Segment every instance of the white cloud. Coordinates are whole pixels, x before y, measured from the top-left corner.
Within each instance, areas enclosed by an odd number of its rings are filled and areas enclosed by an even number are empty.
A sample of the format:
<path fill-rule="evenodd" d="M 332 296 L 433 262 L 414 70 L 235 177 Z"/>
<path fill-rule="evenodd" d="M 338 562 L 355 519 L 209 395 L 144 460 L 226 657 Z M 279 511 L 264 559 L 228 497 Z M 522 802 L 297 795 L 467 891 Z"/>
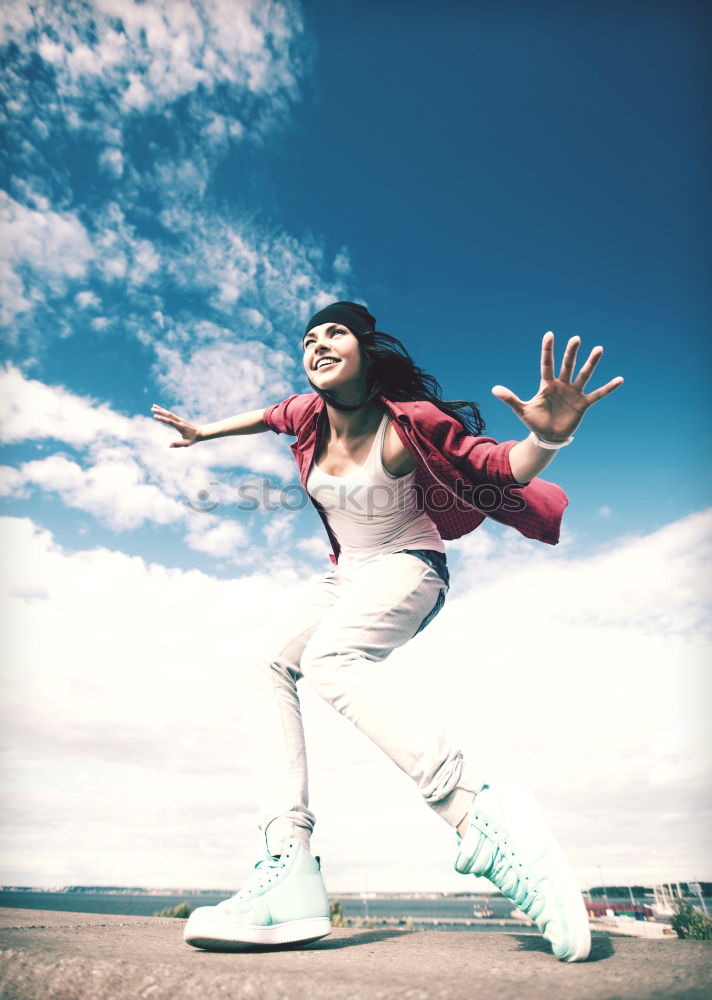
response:
<path fill-rule="evenodd" d="M 212 114 L 209 119 L 202 132 L 210 142 L 215 145 L 221 145 L 229 139 L 239 139 L 244 135 L 245 129 L 242 123 L 237 119 L 218 114 Z"/>
<path fill-rule="evenodd" d="M 208 515 L 202 515 L 200 519 L 194 519 L 190 522 L 186 538 L 188 545 L 194 550 L 206 553 L 223 562 L 235 562 L 244 550 L 249 540 L 249 533 L 244 527 L 233 521 L 220 521 L 216 518 Z"/>
<path fill-rule="evenodd" d="M 240 649 L 250 631 L 268 635 L 280 607 L 297 599 L 297 578 L 266 557 L 241 579 L 219 581 L 196 571 L 177 571 L 104 549 L 67 553 L 27 519 L 4 521 L 6 654 L 5 735 L 9 748 L 4 882 L 104 882 L 222 886 L 245 877 L 235 866 L 236 850 L 246 868 L 259 844 L 253 828 L 240 705 L 243 701 Z M 709 614 L 700 619 L 700 602 L 692 584 L 705 580 L 712 515 L 707 511 L 643 538 L 628 539 L 592 560 L 526 546 L 519 551 L 489 533 L 466 553 L 452 545 L 457 583 L 435 623 L 383 665 L 391 684 L 405 684 L 442 717 L 486 778 L 499 769 L 513 770 L 534 788 L 572 858 L 582 885 L 599 882 L 599 865 L 610 883 L 699 877 L 709 870 L 707 705 L 709 701 Z M 312 762 L 312 804 L 319 817 L 316 840 L 332 891 L 363 888 L 364 872 L 369 872 L 369 887 L 463 889 L 464 880 L 450 872 L 452 834 L 420 803 L 412 785 L 368 742 L 302 686 L 301 698 Z M 646 569 L 650 560 L 673 567 L 665 618 L 659 618 L 662 583 Z M 620 607 L 621 595 L 636 567 L 640 568 L 632 617 Z M 135 814 L 146 830 L 161 828 L 161 837 L 144 836 L 136 850 Z M 20 834 L 39 825 L 43 828 L 42 850 Z M 205 538 L 216 530 L 208 517 Z M 684 628 L 671 630 L 673 616 Z"/>
<path fill-rule="evenodd" d="M 93 255 L 92 244 L 84 227 L 73 213 L 59 213 L 46 209 L 33 209 L 20 204 L 4 192 L 0 190 L 0 222 L 3 234 L 0 253 L 0 294 L 2 298 L 2 311 L 0 321 L 4 325 L 10 324 L 16 314 L 30 310 L 36 290 L 33 281 L 22 277 L 24 270 L 41 277 L 41 281 L 56 295 L 62 294 L 70 282 L 84 277 Z"/>
<path fill-rule="evenodd" d="M 190 458 L 186 461 L 185 452 L 169 448 L 170 441 L 176 437 L 175 433 L 148 415 L 127 417 L 112 410 L 108 404 L 74 394 L 61 386 L 51 386 L 27 377 L 11 364 L 0 369 L 0 441 L 10 444 L 31 440 L 53 440 L 78 448 L 86 448 L 90 456 L 97 457 L 120 444 L 128 449 L 126 457 L 136 457 L 147 469 L 151 469 L 165 487 L 179 490 L 179 478 L 188 463 L 202 485 L 209 477 L 209 469 L 240 466 L 262 473 L 288 478 L 293 475 L 293 461 L 277 445 L 277 439 L 272 434 L 218 439 L 190 449 Z M 250 367 L 248 372 L 266 387 L 269 402 L 279 402 L 269 394 L 277 392 L 279 376 Z M 243 386 L 230 398 L 244 408 L 261 405 L 252 388 Z M 198 393 L 199 381 L 186 377 L 188 390 Z M 218 408 L 230 401 L 212 394 Z"/>
<path fill-rule="evenodd" d="M 333 262 L 333 270 L 336 275 L 342 278 L 346 278 L 351 275 L 352 269 L 350 254 L 347 247 L 342 247 Z"/>
<path fill-rule="evenodd" d="M 271 325 L 266 317 L 258 310 L 254 308 L 247 308 L 243 310 L 242 315 L 243 319 L 253 327 L 257 329 L 265 329 L 269 332 L 271 329 Z"/>
<path fill-rule="evenodd" d="M 44 213 L 50 210 L 51 206 L 50 200 L 42 194 L 25 179 L 20 177 L 13 177 L 13 187 L 20 197 L 24 206 Z"/>
<path fill-rule="evenodd" d="M 345 287 L 338 273 L 332 282 L 326 282 L 324 276 L 324 257 L 322 247 L 315 241 L 307 240 L 300 242 L 284 233 L 277 233 L 269 241 L 265 241 L 260 257 L 264 264 L 258 278 L 259 286 L 265 301 L 270 303 L 272 311 L 288 320 L 294 337 L 298 337 L 300 332 L 299 321 L 305 321 L 312 310 L 341 298 Z"/>
<path fill-rule="evenodd" d="M 100 267 L 103 278 L 108 282 L 123 279 L 127 271 L 127 259 L 123 253 L 119 252 L 114 256 L 107 256 L 101 263 Z"/>
<path fill-rule="evenodd" d="M 113 147 L 105 150 L 100 154 L 99 163 L 109 174 L 115 178 L 121 177 L 124 171 L 124 156 L 120 148 Z"/>
<path fill-rule="evenodd" d="M 128 79 L 129 85 L 123 94 L 122 101 L 124 105 L 128 108 L 139 111 L 145 111 L 151 103 L 151 93 L 142 80 L 136 73 L 128 73 Z"/>
<path fill-rule="evenodd" d="M 331 550 L 326 536 L 323 531 L 308 538 L 304 538 L 297 541 L 296 546 L 297 550 L 316 560 L 327 560 Z"/>
<path fill-rule="evenodd" d="M 90 291 L 81 291 L 75 296 L 75 300 L 80 309 L 99 308 L 102 302 L 96 294 Z"/>
<path fill-rule="evenodd" d="M 90 513 L 100 522 L 113 529 L 121 531 L 136 529 L 146 522 L 162 525 L 174 524 L 184 520 L 187 515 L 185 505 L 167 495 L 156 485 L 145 482 L 145 470 L 127 453 L 112 455 L 105 451 L 87 469 L 61 455 L 24 463 L 20 470 L 25 483 L 39 486 L 47 492 L 56 492 L 66 506 Z"/>
<path fill-rule="evenodd" d="M 147 239 L 137 236 L 134 227 L 128 223 L 124 210 L 118 202 L 114 201 L 106 204 L 95 220 L 95 230 L 93 236 L 99 272 L 106 282 L 110 283 L 126 279 L 130 288 L 145 285 L 160 271 L 162 264 L 161 254 L 155 245 Z"/>
<path fill-rule="evenodd" d="M 174 405 L 192 414 L 191 418 L 199 422 L 213 421 L 232 414 L 259 408 L 278 402 L 291 393 L 289 377 L 295 367 L 292 359 L 283 352 L 272 349 L 257 341 L 230 342 L 215 343 L 194 349 L 185 361 L 178 350 L 158 345 L 156 349 L 157 362 L 154 369 L 157 382 L 168 394 Z"/>
<path fill-rule="evenodd" d="M 49 2 L 35 4 L 35 17 L 29 16 L 25 0 L 3 3 L 1 29 L 5 38 L 36 54 L 57 72 L 58 91 L 65 100 L 84 95 L 93 84 L 101 85 L 104 101 L 108 92 L 125 108 L 141 112 L 162 107 L 201 88 L 210 91 L 223 82 L 254 94 L 296 94 L 296 77 L 290 49 L 302 30 L 297 6 L 287 1 L 265 4 L 259 0 L 158 0 L 142 4 L 129 0 L 96 0 L 88 7 L 67 6 Z"/>
<path fill-rule="evenodd" d="M 144 239 L 139 239 L 133 245 L 133 260 L 129 275 L 130 280 L 132 285 L 137 286 L 145 284 L 161 268 L 161 257 L 152 243 Z"/>
<path fill-rule="evenodd" d="M 40 305 L 54 308 L 74 280 L 89 277 L 110 286 L 107 302 L 123 292 L 121 324 L 130 334 L 146 314 L 146 294 L 152 295 L 151 309 L 161 311 L 175 286 L 203 294 L 205 306 L 233 317 L 247 307 L 262 313 L 271 293 L 257 273 L 265 271 L 260 255 L 281 252 L 252 227 L 232 225 L 217 217 L 205 195 L 228 143 L 255 137 L 260 143 L 275 122 L 283 120 L 297 94 L 303 56 L 301 8 L 290 0 L 266 4 L 259 0 L 169 0 L 97 0 L 82 6 L 39 2 L 29 17 L 25 0 L 9 1 L 0 9 L 0 34 L 12 46 L 6 51 L 4 89 L 8 101 L 15 172 L 9 183 L 15 197 L 9 222 L 8 258 L 0 268 L 4 289 L 4 322 L 28 331 L 34 342 L 73 332 L 72 314 L 63 303 L 54 323 L 33 324 L 33 310 Z M 148 162 L 135 163 L 131 143 L 124 144 L 124 130 L 135 114 L 162 114 L 177 143 L 154 137 Z M 47 144 L 62 149 L 68 129 L 81 131 L 94 182 L 73 187 L 67 183 L 65 161 L 47 162 Z M 86 190 L 101 191 L 108 174 L 113 183 L 113 203 L 99 209 L 92 195 L 90 233 L 79 222 Z M 155 214 L 177 238 L 163 240 L 160 231 L 142 232 L 135 206 L 147 200 L 156 205 Z M 37 59 L 45 62 L 47 86 L 42 98 L 31 98 L 28 77 Z M 274 261 L 269 273 L 277 285 L 293 288 L 291 261 Z M 309 296 L 305 289 L 324 284 L 318 267 L 305 268 L 295 260 L 302 278 L 300 301 Z M 184 98 L 179 127 L 171 105 Z M 73 197 L 77 203 L 77 214 L 66 211 Z"/>
<path fill-rule="evenodd" d="M 527 586 L 534 595 L 539 587 L 546 595 L 547 606 L 542 610 L 536 602 L 524 610 L 528 620 L 541 612 L 561 625 L 575 627 L 582 620 L 602 627 L 629 627 L 644 635 L 652 632 L 657 635 L 687 633 L 707 618 L 708 594 L 699 573 L 700 564 L 712 556 L 712 538 L 709 532 L 709 513 L 699 513 L 662 529 L 651 536 L 629 536 L 620 538 L 598 554 L 577 560 L 572 552 L 563 559 L 551 558 L 542 546 L 511 533 L 494 542 L 479 530 L 452 545 L 460 554 L 464 573 L 476 573 L 480 581 L 496 588 L 500 596 L 511 593 L 513 600 Z M 586 584 L 580 583 L 584 571 Z"/>
<path fill-rule="evenodd" d="M 66 556 L 52 542 L 50 536 L 25 521 L 12 521 L 3 541 L 8 567 L 12 626 L 5 641 L 14 668 L 5 687 L 5 707 L 14 718 L 9 779 L 18 781 L 12 812 L 21 821 L 30 809 L 49 809 L 63 826 L 72 822 L 68 809 L 79 781 L 89 794 L 81 810 L 93 801 L 93 833 L 87 837 L 90 857 L 96 851 L 89 842 L 99 830 L 111 841 L 110 828 L 128 811 L 141 810 L 146 789 L 132 785 L 136 777 L 154 785 L 150 772 L 197 773 L 217 792 L 205 760 L 191 757 L 207 737 L 206 721 L 236 687 L 229 670 L 236 648 L 224 626 L 242 604 L 259 609 L 260 580 L 247 588 L 235 581 L 225 588 L 200 573 L 179 574 L 104 549 Z M 225 754 L 240 736 L 225 729 L 219 741 Z M 113 770 L 119 784 L 108 797 L 101 788 Z M 186 647 L 186 620 L 195 621 L 188 658 L 182 652 Z M 41 758 L 49 769 L 40 774 L 31 762 Z M 35 631 L 42 621 L 49 627 L 43 636 Z M 28 556 L 37 560 L 32 570 L 23 562 Z M 85 616 L 81 623 L 76 616 L 82 604 Z M 64 845 L 77 860 L 81 852 Z M 51 854 L 55 833 L 46 841 Z M 35 572 L 44 577 L 40 588 Z M 235 817 L 239 829 L 245 819 Z M 144 874 L 156 863 L 150 860 Z"/>
<path fill-rule="evenodd" d="M 118 531 L 134 530 L 145 523 L 184 525 L 187 545 L 217 557 L 233 558 L 238 548 L 246 543 L 246 528 L 226 525 L 207 538 L 204 527 L 197 528 L 196 516 L 185 501 L 195 498 L 213 480 L 220 480 L 217 489 L 210 487 L 223 508 L 236 501 L 240 484 L 233 471 L 236 465 L 267 476 L 294 479 L 293 462 L 284 454 L 273 435 L 223 438 L 189 450 L 171 449 L 169 443 L 177 435 L 148 415 L 127 417 L 88 397 L 80 397 L 59 386 L 50 386 L 26 377 L 15 366 L 0 370 L 0 438 L 7 443 L 53 440 L 83 453 L 77 457 L 59 453 L 22 464 L 4 477 L 8 496 L 24 494 L 29 486 L 58 495 L 66 506 L 88 512 L 102 524 Z M 239 388 L 233 398 L 236 411 L 257 406 L 248 392 L 258 391 L 260 382 L 268 388 L 275 375 L 263 374 L 255 363 L 247 372 L 258 384 L 258 390 Z M 205 389 L 214 403 L 217 397 L 215 387 Z M 240 376 L 236 355 L 234 361 L 234 377 Z M 215 470 L 229 468 L 229 474 L 218 474 Z M 197 380 L 187 382 L 197 390 Z"/>
<path fill-rule="evenodd" d="M 259 332 L 274 331 L 276 345 L 285 348 L 313 306 L 348 294 L 345 284 L 351 273 L 347 247 L 340 250 L 333 262 L 326 262 L 323 247 L 311 236 L 300 241 L 283 232 L 216 213 L 208 194 L 226 142 L 265 133 L 273 120 L 287 113 L 301 65 L 301 14 L 296 4 L 243 0 L 229 4 L 189 0 L 143 4 L 127 0 L 97 0 L 87 8 L 40 4 L 32 26 L 11 2 L 3 10 L 6 36 L 18 45 L 7 65 L 6 91 L 17 98 L 16 175 L 11 179 L 14 213 L 33 227 L 32 268 L 25 272 L 22 253 L 5 263 L 6 320 L 29 332 L 34 343 L 74 331 L 73 314 L 61 300 L 68 289 L 78 295 L 101 295 L 108 309 L 122 295 L 117 335 L 148 337 L 144 319 L 154 311 L 167 315 L 177 289 L 203 301 L 194 314 L 223 313 L 226 325 L 249 313 L 265 318 Z M 65 139 L 67 128 L 83 130 L 97 191 L 112 177 L 112 201 L 82 213 L 85 186 L 67 187 L 64 162 L 46 165 L 47 138 Z M 123 144 L 126 99 L 152 113 L 161 112 L 177 143 L 155 140 L 148 161 L 134 162 L 131 144 Z M 41 136 L 28 126 L 38 115 L 27 99 L 27 69 L 37 52 L 56 71 L 61 99 L 49 92 L 42 105 Z M 147 232 L 136 206 L 147 201 L 168 235 L 155 225 Z M 56 309 L 55 322 L 34 324 L 33 310 L 40 305 Z M 178 126 L 170 106 L 175 97 L 191 94 Z M 65 210 L 72 196 L 78 201 L 75 215 Z M 219 103 L 210 96 L 212 86 L 221 86 Z M 52 224 L 51 239 L 43 239 L 42 230 Z M 71 290 L 71 282 L 82 279 L 82 287 Z"/>
<path fill-rule="evenodd" d="M 21 497 L 26 495 L 25 484 L 25 478 L 22 473 L 18 469 L 11 466 L 0 466 L 0 496 L 6 497 L 7 496 L 16 498 Z"/>
<path fill-rule="evenodd" d="M 177 210 L 173 207 L 164 212 L 164 221 L 174 233 L 181 236 L 181 252 L 172 256 L 167 268 L 178 285 L 206 290 L 210 295 L 210 301 L 214 308 L 229 312 L 237 300 L 250 293 L 254 294 L 258 291 L 257 280 L 258 270 L 262 270 L 261 249 L 256 242 L 256 234 L 238 231 L 235 227 L 214 218 L 202 218 L 200 226 L 196 227 L 194 216 L 181 205 Z M 203 181 L 198 178 L 193 162 L 182 165 L 172 165 L 159 168 L 162 186 L 171 187 L 174 191 L 186 189 L 193 191 Z"/>
<path fill-rule="evenodd" d="M 181 162 L 157 166 L 156 175 L 164 209 L 160 217 L 174 237 L 170 242 L 142 237 L 127 217 L 127 208 L 115 199 L 93 214 L 92 232 L 88 232 L 73 214 L 28 208 L 1 194 L 9 236 L 0 272 L 5 288 L 6 323 L 25 313 L 28 322 L 33 308 L 63 296 L 72 283 L 83 282 L 73 297 L 80 312 L 100 305 L 98 281 L 110 286 L 105 301 L 109 302 L 122 290 L 121 327 L 125 334 L 134 335 L 148 345 L 188 341 L 221 335 L 234 340 L 232 331 L 224 327 L 246 324 L 283 349 L 295 352 L 301 322 L 314 307 L 347 295 L 343 269 L 335 265 L 330 280 L 323 247 L 310 237 L 302 243 L 279 231 L 270 232 L 204 215 L 194 201 L 207 180 L 207 167 Z M 226 315 L 223 326 L 202 318 L 191 324 L 171 322 L 163 300 L 168 288 L 201 296 L 206 306 Z M 73 313 L 63 304 L 60 325 L 43 330 L 42 337 L 49 339 L 61 328 L 71 333 Z M 162 320 L 154 329 L 146 329 L 146 294 L 151 295 L 152 312 Z M 38 201 L 37 193 L 27 188 L 22 196 Z"/>
<path fill-rule="evenodd" d="M 53 439 L 77 446 L 86 445 L 98 438 L 111 437 L 122 440 L 130 435 L 131 420 L 111 410 L 109 406 L 87 397 L 80 397 L 59 386 L 49 386 L 37 380 L 28 378 L 13 365 L 0 369 L 0 438 L 6 443 L 14 443 L 30 439 Z"/>
<path fill-rule="evenodd" d="M 205 179 L 194 163 L 161 166 L 158 170 L 161 191 L 172 191 L 160 220 L 173 233 L 175 249 L 163 249 L 164 268 L 179 287 L 203 292 L 212 307 L 232 317 L 241 315 L 263 328 L 265 320 L 276 331 L 275 344 L 293 352 L 298 341 L 301 323 L 314 308 L 347 295 L 344 270 L 334 267 L 331 279 L 323 246 L 311 237 L 301 242 L 278 230 L 271 232 L 246 224 L 227 223 L 213 216 L 206 216 L 192 209 L 196 190 Z"/>
<path fill-rule="evenodd" d="M 264 536 L 268 546 L 273 549 L 283 547 L 288 540 L 291 540 L 293 525 L 292 519 L 287 515 L 280 516 L 272 516 L 265 522 L 263 530 Z"/>

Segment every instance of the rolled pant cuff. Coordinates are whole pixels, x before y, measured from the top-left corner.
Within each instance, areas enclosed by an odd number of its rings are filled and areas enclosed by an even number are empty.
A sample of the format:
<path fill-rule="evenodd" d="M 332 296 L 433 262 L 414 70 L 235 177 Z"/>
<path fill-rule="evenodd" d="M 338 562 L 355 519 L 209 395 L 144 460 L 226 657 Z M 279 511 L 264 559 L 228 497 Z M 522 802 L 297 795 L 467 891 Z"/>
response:
<path fill-rule="evenodd" d="M 465 788 L 457 787 L 441 801 L 429 803 L 430 807 L 446 822 L 455 829 L 469 810 L 476 792 Z"/>
<path fill-rule="evenodd" d="M 480 778 L 475 776 L 469 761 L 464 758 L 456 786 L 448 794 L 438 801 L 428 802 L 429 806 L 451 826 L 455 829 L 469 811 L 475 796 L 482 788 L 484 783 Z"/>
<path fill-rule="evenodd" d="M 314 814 L 307 810 L 302 813 L 291 811 L 275 816 L 261 825 L 260 828 L 264 835 L 268 854 L 277 855 L 281 853 L 286 843 L 290 841 L 298 841 L 309 850 L 315 821 Z"/>

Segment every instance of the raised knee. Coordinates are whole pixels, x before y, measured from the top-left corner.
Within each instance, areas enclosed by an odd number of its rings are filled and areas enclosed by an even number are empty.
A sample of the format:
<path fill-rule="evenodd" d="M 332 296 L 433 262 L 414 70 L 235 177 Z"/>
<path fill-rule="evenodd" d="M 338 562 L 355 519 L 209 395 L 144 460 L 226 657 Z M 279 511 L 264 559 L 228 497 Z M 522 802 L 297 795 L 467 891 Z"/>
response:
<path fill-rule="evenodd" d="M 297 667 L 285 656 L 275 655 L 275 651 L 255 646 L 244 648 L 241 659 L 242 667 L 245 675 L 252 683 L 261 687 L 285 684 L 294 685 L 301 675 Z"/>
<path fill-rule="evenodd" d="M 321 649 L 315 646 L 304 650 L 300 665 L 303 676 L 312 688 L 325 700 L 341 711 L 342 697 L 348 671 L 348 664 L 345 657 L 335 653 L 331 650 Z"/>

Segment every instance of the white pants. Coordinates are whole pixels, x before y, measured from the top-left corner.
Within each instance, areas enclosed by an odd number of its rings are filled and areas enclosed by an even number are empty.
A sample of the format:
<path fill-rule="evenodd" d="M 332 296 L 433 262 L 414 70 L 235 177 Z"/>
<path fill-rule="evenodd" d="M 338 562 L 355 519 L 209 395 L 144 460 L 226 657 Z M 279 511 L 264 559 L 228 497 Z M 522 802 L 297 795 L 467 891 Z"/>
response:
<path fill-rule="evenodd" d="M 316 817 L 309 809 L 306 749 L 296 681 L 303 677 L 317 693 L 353 723 L 415 781 L 426 802 L 454 827 L 468 811 L 474 793 L 481 787 L 464 767 L 462 752 L 452 747 L 421 705 L 407 692 L 385 682 L 383 660 L 414 636 L 443 601 L 447 586 L 432 567 L 408 553 L 387 553 L 356 566 L 342 562 L 309 588 L 299 606 L 275 608 L 274 625 L 269 634 L 247 640 L 245 655 L 254 695 L 246 706 L 245 721 L 260 798 L 261 829 L 269 828 L 269 850 L 277 855 L 287 839 L 299 839 L 308 846 Z"/>

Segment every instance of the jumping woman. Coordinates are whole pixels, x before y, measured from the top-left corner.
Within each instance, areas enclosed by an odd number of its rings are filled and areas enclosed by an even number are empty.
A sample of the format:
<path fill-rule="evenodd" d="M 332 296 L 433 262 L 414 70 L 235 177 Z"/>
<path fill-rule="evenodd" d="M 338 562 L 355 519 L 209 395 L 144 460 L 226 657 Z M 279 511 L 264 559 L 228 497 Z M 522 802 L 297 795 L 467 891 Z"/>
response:
<path fill-rule="evenodd" d="M 334 566 L 294 606 L 281 608 L 268 635 L 254 636 L 241 653 L 253 690 L 246 723 L 258 781 L 265 853 L 237 895 L 217 905 L 196 909 L 186 924 L 185 941 L 196 947 L 215 950 L 312 941 L 330 933 L 329 904 L 318 860 L 309 850 L 315 817 L 309 808 L 306 750 L 297 686 L 301 678 L 383 750 L 416 783 L 426 803 L 457 831 L 456 871 L 485 877 L 536 923 L 559 959 L 571 962 L 587 959 L 591 945 L 586 909 L 571 870 L 529 793 L 515 782 L 488 782 L 410 695 L 383 681 L 387 656 L 423 629 L 441 609 L 449 586 L 444 540 L 460 537 L 490 517 L 540 541 L 555 545 L 567 498 L 560 488 L 537 478 L 559 449 L 569 444 L 588 407 L 623 384 L 620 376 L 587 395 L 583 391 L 604 351 L 597 346 L 574 378 L 579 338 L 569 339 L 557 378 L 554 368 L 553 333 L 542 338 L 540 390 L 527 402 L 500 385 L 492 392 L 512 408 L 530 432 L 523 440 L 500 443 L 481 435 L 484 425 L 474 402 L 442 400 L 438 381 L 417 367 L 400 341 L 376 329 L 376 319 L 359 303 L 337 302 L 312 315 L 303 334 L 303 364 L 313 392 L 200 427 L 154 404 L 152 414 L 182 435 L 169 446 L 185 447 L 218 437 L 272 431 L 297 437 L 292 447 L 302 483 L 326 527 Z"/>

